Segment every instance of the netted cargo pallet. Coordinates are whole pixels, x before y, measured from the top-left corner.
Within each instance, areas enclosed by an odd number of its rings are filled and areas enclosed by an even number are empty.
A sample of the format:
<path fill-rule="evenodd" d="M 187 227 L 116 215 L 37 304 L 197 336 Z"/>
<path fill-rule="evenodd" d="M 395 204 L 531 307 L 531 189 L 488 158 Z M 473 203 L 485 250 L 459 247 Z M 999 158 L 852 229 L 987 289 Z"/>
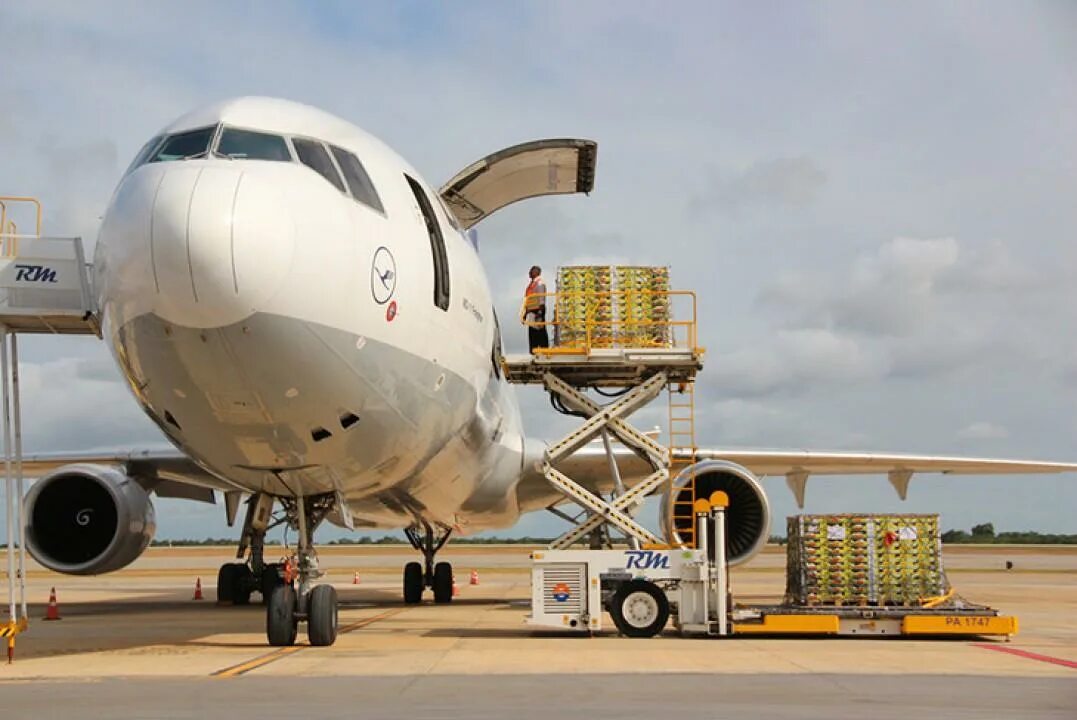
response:
<path fill-rule="evenodd" d="M 569 347 L 609 347 L 613 345 L 612 306 L 612 283 L 611 268 L 607 266 L 565 266 L 558 269 L 555 336 L 555 345 Z"/>
<path fill-rule="evenodd" d="M 670 299 L 669 269 L 665 267 L 635 266 L 617 266 L 615 272 L 617 293 L 615 297 L 616 331 L 616 342 L 623 347 L 664 347 L 669 341 Z"/>
<path fill-rule="evenodd" d="M 787 518 L 787 577 L 786 602 L 797 605 L 916 606 L 945 594 L 950 590 L 941 561 L 941 542 L 937 515 L 842 515 L 800 515 Z"/>
<path fill-rule="evenodd" d="M 565 266 L 558 269 L 555 336 L 555 345 L 562 347 L 624 348 L 665 347 L 671 343 L 670 321 L 672 314 L 668 267 L 634 266 Z"/>

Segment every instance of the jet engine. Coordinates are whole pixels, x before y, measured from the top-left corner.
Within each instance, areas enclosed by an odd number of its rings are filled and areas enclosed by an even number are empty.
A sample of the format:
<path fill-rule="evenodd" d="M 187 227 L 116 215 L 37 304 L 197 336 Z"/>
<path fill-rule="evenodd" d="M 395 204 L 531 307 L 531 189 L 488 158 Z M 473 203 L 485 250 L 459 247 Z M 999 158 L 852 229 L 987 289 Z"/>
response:
<path fill-rule="evenodd" d="M 692 504 L 696 499 L 709 499 L 714 492 L 723 491 L 728 495 L 729 505 L 726 511 L 726 557 L 731 566 L 748 561 L 760 551 L 767 541 L 770 521 L 770 508 L 764 490 L 755 475 L 742 466 L 723 460 L 704 460 L 684 469 L 673 481 L 674 513 L 669 513 L 669 495 L 664 499 L 661 515 L 668 534 L 670 520 L 676 533 L 674 540 L 680 540 L 680 532 L 685 532 L 694 525 L 695 519 Z"/>
<path fill-rule="evenodd" d="M 148 493 L 133 479 L 117 468 L 92 464 L 75 464 L 62 467 L 44 476 L 33 485 L 26 498 L 27 549 L 39 563 L 57 572 L 78 575 L 102 574 L 125 567 L 139 557 L 152 539 L 155 531 L 155 512 Z"/>

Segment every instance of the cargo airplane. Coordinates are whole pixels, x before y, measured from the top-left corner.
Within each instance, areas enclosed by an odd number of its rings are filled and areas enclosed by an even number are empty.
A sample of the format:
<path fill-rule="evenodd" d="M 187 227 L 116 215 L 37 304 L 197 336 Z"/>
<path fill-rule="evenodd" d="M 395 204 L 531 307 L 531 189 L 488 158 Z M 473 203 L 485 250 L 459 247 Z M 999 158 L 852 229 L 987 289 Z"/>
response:
<path fill-rule="evenodd" d="M 175 446 L 174 450 L 72 453 L 27 458 L 25 471 L 38 478 L 25 498 L 28 549 L 43 566 L 68 574 L 101 574 L 122 568 L 140 556 L 156 529 L 151 495 L 213 502 L 221 492 L 230 525 L 246 504 L 236 561 L 219 568 L 218 600 L 239 606 L 258 593 L 267 607 L 267 638 L 272 645 L 293 645 L 301 621 L 312 645 L 332 645 L 337 633 L 337 597 L 320 572 L 311 539 L 322 521 L 350 528 L 402 528 L 421 559 L 403 567 L 403 601 L 416 604 L 429 588 L 436 604 L 452 601 L 452 567 L 435 556 L 452 534 L 511 526 L 521 515 L 566 501 L 539 472 L 545 444 L 526 437 L 511 387 L 503 376 L 501 339 L 488 281 L 468 229 L 499 209 L 523 198 L 592 190 L 597 146 L 586 139 L 540 140 L 501 150 L 467 167 L 436 191 L 397 152 L 348 122 L 308 106 L 277 99 L 246 97 L 213 104 L 184 115 L 146 142 L 119 182 L 100 227 L 93 267 L 102 334 L 139 405 Z M 758 477 L 783 474 L 802 504 L 806 479 L 813 474 L 885 473 L 903 498 L 912 473 L 1053 473 L 1077 469 L 1068 464 L 900 455 L 711 449 L 699 451 L 694 493 L 725 489 L 731 493 L 729 559 L 750 560 L 767 538 L 770 509 Z M 606 453 L 587 445 L 565 460 L 565 472 L 597 493 L 612 491 Z M 283 566 L 264 558 L 265 532 L 282 523 L 297 533 L 297 555 Z M 649 469 L 630 452 L 617 454 L 625 484 L 637 482 Z M 673 493 L 686 492 L 679 477 Z"/>

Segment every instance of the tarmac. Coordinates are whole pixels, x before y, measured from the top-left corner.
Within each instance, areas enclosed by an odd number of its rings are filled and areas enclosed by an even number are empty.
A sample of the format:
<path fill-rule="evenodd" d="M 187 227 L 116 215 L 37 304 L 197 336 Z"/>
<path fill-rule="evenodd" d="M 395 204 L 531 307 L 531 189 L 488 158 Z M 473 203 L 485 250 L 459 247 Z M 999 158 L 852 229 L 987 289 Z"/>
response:
<path fill-rule="evenodd" d="M 28 569 L 28 595 L 33 600 L 30 631 L 18 637 L 15 663 L 0 666 L 0 716 L 16 718 L 182 718 L 248 712 L 258 717 L 388 717 L 549 718 L 553 716 L 650 717 L 675 711 L 678 718 L 727 716 L 861 718 L 970 717 L 1077 718 L 1077 547 L 947 547 L 945 560 L 951 581 L 962 596 L 1020 617 L 1020 633 L 1010 642 L 990 638 L 898 639 L 733 638 L 721 640 L 680 638 L 670 632 L 656 639 L 619 638 L 612 628 L 593 638 L 538 631 L 524 624 L 530 587 L 526 546 L 449 546 L 440 558 L 453 562 L 461 593 L 450 606 L 404 606 L 400 600 L 401 566 L 415 557 L 408 547 L 331 546 L 321 550 L 322 563 L 341 596 L 341 633 L 334 647 L 315 648 L 302 644 L 281 650 L 265 646 L 263 607 L 218 607 L 213 601 L 217 566 L 232 559 L 229 548 L 152 548 L 130 568 L 101 577 L 61 576 L 34 565 Z M 757 560 L 733 573 L 733 594 L 739 603 L 775 603 L 784 590 L 784 552 L 770 547 Z M 45 602 L 55 585 L 62 621 L 44 623 Z M 201 578 L 206 600 L 192 600 L 195 578 Z M 467 584 L 472 569 L 479 571 L 479 585 Z"/>

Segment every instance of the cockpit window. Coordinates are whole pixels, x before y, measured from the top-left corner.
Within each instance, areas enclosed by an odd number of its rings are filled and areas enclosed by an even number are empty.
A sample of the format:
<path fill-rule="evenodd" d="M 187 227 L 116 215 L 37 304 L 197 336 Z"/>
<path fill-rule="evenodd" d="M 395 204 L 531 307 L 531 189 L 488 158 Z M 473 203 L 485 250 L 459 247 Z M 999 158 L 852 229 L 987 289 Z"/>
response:
<path fill-rule="evenodd" d="M 244 159 L 282 161 L 291 161 L 291 156 L 286 143 L 283 137 L 270 134 L 232 128 L 224 128 L 217 146 L 217 154 L 236 159 Z"/>
<path fill-rule="evenodd" d="M 158 135 L 148 141 L 140 150 L 125 172 L 125 175 L 129 173 L 146 162 L 150 156 L 157 148 L 161 141 L 163 136 Z"/>
<path fill-rule="evenodd" d="M 207 154 L 210 143 L 216 128 L 211 126 L 172 135 L 167 137 L 164 142 L 153 156 L 150 162 L 168 161 L 188 159 L 203 157 Z"/>
<path fill-rule="evenodd" d="M 342 192 L 346 192 L 345 187 L 327 151 L 321 142 L 313 140 L 298 138 L 293 138 L 292 141 L 300 162 L 319 173 Z"/>
<path fill-rule="evenodd" d="M 331 151 L 344 175 L 352 195 L 356 200 L 372 208 L 384 213 L 384 208 L 373 184 L 360 161 L 353 153 L 335 146 L 330 146 Z"/>

